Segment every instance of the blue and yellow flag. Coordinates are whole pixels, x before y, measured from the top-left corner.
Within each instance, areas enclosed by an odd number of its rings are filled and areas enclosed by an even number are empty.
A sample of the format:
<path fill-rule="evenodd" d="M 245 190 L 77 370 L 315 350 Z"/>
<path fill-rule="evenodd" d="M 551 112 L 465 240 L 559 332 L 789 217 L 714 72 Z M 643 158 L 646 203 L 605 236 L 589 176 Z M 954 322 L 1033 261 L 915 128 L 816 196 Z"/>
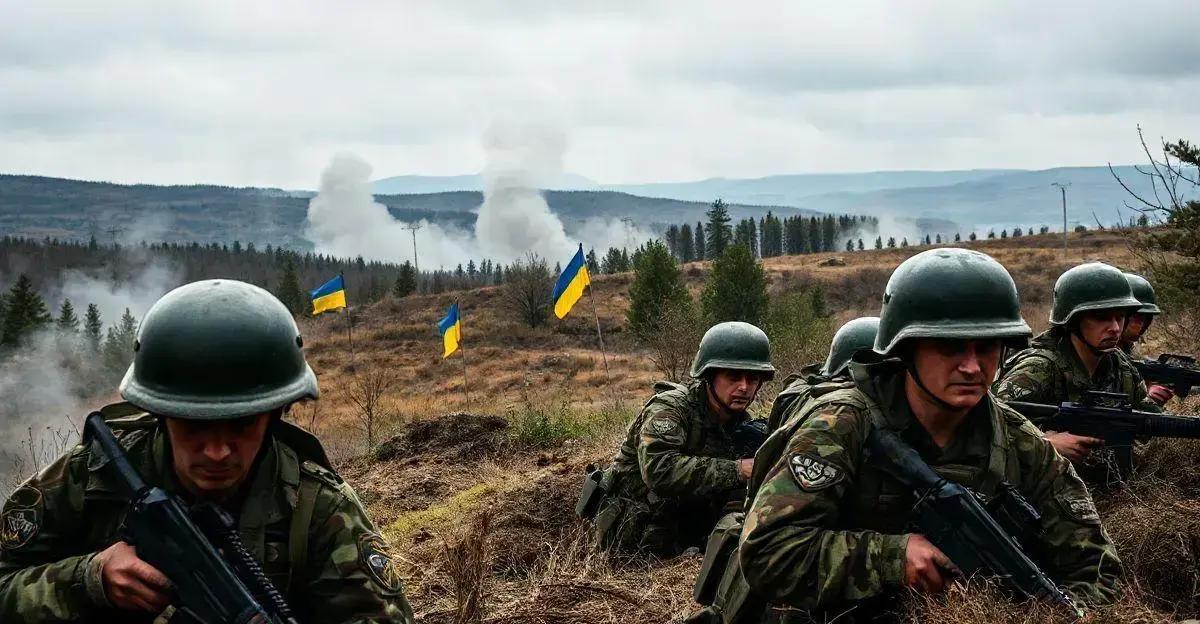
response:
<path fill-rule="evenodd" d="M 557 281 L 553 291 L 554 311 L 558 318 L 562 319 L 582 296 L 584 292 L 584 288 L 591 283 L 581 243 L 577 252 L 565 268 Z"/>
<path fill-rule="evenodd" d="M 459 343 L 461 339 L 461 324 L 458 303 L 453 303 L 446 316 L 438 322 L 438 329 L 443 339 L 444 347 L 444 351 L 443 358 L 448 357 L 459 348 Z"/>
<path fill-rule="evenodd" d="M 339 275 L 314 290 L 310 291 L 310 296 L 313 306 L 313 316 L 326 311 L 339 309 L 347 307 L 343 276 Z"/>

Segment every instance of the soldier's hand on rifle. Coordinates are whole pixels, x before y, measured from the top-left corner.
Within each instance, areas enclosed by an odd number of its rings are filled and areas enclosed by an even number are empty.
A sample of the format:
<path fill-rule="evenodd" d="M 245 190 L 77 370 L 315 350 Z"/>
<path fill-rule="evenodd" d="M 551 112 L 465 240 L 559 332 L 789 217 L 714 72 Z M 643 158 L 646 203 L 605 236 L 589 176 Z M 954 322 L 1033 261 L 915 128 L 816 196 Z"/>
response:
<path fill-rule="evenodd" d="M 118 542 L 96 555 L 101 565 L 101 575 L 106 596 L 111 604 L 120 609 L 160 613 L 170 604 L 171 599 L 169 594 L 170 582 L 161 572 L 138 557 L 133 547 L 124 542 Z"/>
<path fill-rule="evenodd" d="M 911 534 L 908 540 L 905 552 L 905 582 L 908 587 L 929 593 L 939 592 L 943 589 L 947 581 L 957 573 L 957 569 L 945 554 L 920 534 Z"/>
<path fill-rule="evenodd" d="M 746 458 L 737 460 L 737 471 L 739 479 L 743 481 L 748 481 L 752 476 L 754 458 Z"/>
<path fill-rule="evenodd" d="M 1104 444 L 1102 439 L 1076 435 L 1066 432 L 1046 431 L 1046 438 L 1059 453 L 1074 463 L 1082 461 L 1094 450 Z"/>
<path fill-rule="evenodd" d="M 1147 388 L 1147 392 L 1150 399 L 1160 406 L 1164 404 L 1176 395 L 1170 387 L 1160 385 L 1151 385 Z"/>

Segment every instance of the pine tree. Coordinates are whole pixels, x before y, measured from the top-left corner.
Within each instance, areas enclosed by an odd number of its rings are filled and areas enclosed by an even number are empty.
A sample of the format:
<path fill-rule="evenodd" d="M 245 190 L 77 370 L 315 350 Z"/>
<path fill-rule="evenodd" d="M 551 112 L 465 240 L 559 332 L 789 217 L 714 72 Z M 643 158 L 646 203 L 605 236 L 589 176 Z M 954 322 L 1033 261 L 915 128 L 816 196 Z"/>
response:
<path fill-rule="evenodd" d="M 961 242 L 961 234 L 956 232 L 955 236 L 954 237 L 954 242 Z"/>
<path fill-rule="evenodd" d="M 469 259 L 466 269 L 468 278 L 473 281 L 475 280 L 478 273 L 478 271 L 474 261 Z"/>
<path fill-rule="evenodd" d="M 75 312 L 74 308 L 69 299 L 64 299 L 60 309 L 60 313 L 55 325 L 59 332 L 73 334 L 78 332 L 80 324 L 79 319 Z"/>
<path fill-rule="evenodd" d="M 618 273 L 622 271 L 621 251 L 614 247 L 610 247 L 603 262 L 603 273 L 608 274 Z"/>
<path fill-rule="evenodd" d="M 969 240 L 972 241 L 976 241 L 977 237 L 976 233 L 972 231 L 969 235 Z"/>
<path fill-rule="evenodd" d="M 679 253 L 680 261 L 684 263 L 692 261 L 696 259 L 695 250 L 695 241 L 690 224 L 686 223 L 680 226 L 679 237 Z"/>
<path fill-rule="evenodd" d="M 837 234 L 836 221 L 833 216 L 826 216 L 822 222 L 822 251 L 829 252 L 836 250 L 836 242 Z"/>
<path fill-rule="evenodd" d="M 737 320 L 759 325 L 767 309 L 768 300 L 765 274 L 761 263 L 755 260 L 745 245 L 732 245 L 715 260 L 701 296 L 701 308 L 707 320 L 712 323 Z"/>
<path fill-rule="evenodd" d="M 907 237 L 903 237 L 903 238 L 900 245 L 901 248 L 905 248 L 909 246 L 909 244 L 907 240 Z"/>
<path fill-rule="evenodd" d="M 881 236 L 879 236 L 878 238 L 877 236 L 875 243 L 874 248 L 878 250 L 883 248 L 883 241 Z"/>
<path fill-rule="evenodd" d="M 858 251 L 862 251 L 865 249 L 864 242 L 862 238 L 858 238 L 857 243 L 857 249 Z"/>
<path fill-rule="evenodd" d="M 706 259 L 713 259 L 720 256 L 730 244 L 733 235 L 730 223 L 731 219 L 726 204 L 720 199 L 716 199 L 706 213 L 708 218 L 707 237 L 705 244 Z"/>
<path fill-rule="evenodd" d="M 401 265 L 398 276 L 392 288 L 392 295 L 396 298 L 402 298 L 411 294 L 416 290 L 416 277 L 414 269 L 411 263 L 407 260 Z"/>
<path fill-rule="evenodd" d="M 93 303 L 89 303 L 85 316 L 84 325 L 84 336 L 94 352 L 99 351 L 103 327 L 101 316 L 97 306 Z"/>
<path fill-rule="evenodd" d="M 634 280 L 629 290 L 630 305 L 626 317 L 629 328 L 634 336 L 645 339 L 661 331 L 672 329 L 662 327 L 663 315 L 669 310 L 689 309 L 692 303 L 676 262 L 665 245 L 654 240 L 639 256 L 634 269 Z"/>
<path fill-rule="evenodd" d="M 845 247 L 846 252 L 850 252 L 854 251 L 854 240 L 852 239 L 847 239 Z"/>
<path fill-rule="evenodd" d="M 294 314 L 299 314 L 311 311 L 311 304 L 309 296 L 300 286 L 293 259 L 290 255 L 286 260 L 278 288 L 275 294 L 284 305 Z"/>
<path fill-rule="evenodd" d="M 21 274 L 17 281 L 8 293 L 6 311 L 2 326 L 3 334 L 0 343 L 7 346 L 16 346 L 24 338 L 36 330 L 49 324 L 52 320 L 44 301 L 35 289 L 32 281 L 26 274 Z"/>
<path fill-rule="evenodd" d="M 127 307 L 119 322 L 112 327 L 108 328 L 103 351 L 104 362 L 110 374 L 115 377 L 123 375 L 132 361 L 137 333 L 137 322 Z"/>
<path fill-rule="evenodd" d="M 668 227 L 664 237 L 667 247 L 671 254 L 676 257 L 680 257 L 680 229 L 678 225 L 673 224 Z"/>
<path fill-rule="evenodd" d="M 594 249 L 590 249 L 585 257 L 588 271 L 590 275 L 596 275 L 601 272 L 598 259 Z"/>
<path fill-rule="evenodd" d="M 887 246 L 890 250 L 890 248 L 895 248 L 896 246 L 896 241 L 894 237 L 889 237 L 887 242 Z"/>
<path fill-rule="evenodd" d="M 706 245 L 706 235 L 702 222 L 697 222 L 695 227 L 694 234 L 695 241 L 694 246 L 694 260 L 703 260 L 708 259 Z"/>

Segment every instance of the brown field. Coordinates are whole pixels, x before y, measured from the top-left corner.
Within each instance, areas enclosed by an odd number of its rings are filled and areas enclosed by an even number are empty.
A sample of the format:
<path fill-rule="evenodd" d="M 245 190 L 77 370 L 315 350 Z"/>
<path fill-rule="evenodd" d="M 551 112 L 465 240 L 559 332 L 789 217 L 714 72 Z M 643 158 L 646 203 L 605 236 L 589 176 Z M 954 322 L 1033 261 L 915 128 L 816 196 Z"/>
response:
<path fill-rule="evenodd" d="M 607 346 L 609 372 L 606 376 L 587 300 L 566 319 L 533 330 L 513 321 L 500 304 L 498 288 L 387 300 L 357 311 L 351 354 L 344 317 L 335 315 L 301 321 L 310 361 L 322 381 L 322 401 L 296 408 L 294 418 L 320 435 L 397 554 L 409 598 L 421 622 L 660 622 L 680 619 L 696 608 L 690 597 L 699 557 L 667 561 L 617 560 L 594 552 L 573 510 L 583 465 L 609 460 L 625 425 L 644 401 L 657 374 L 644 347 L 622 331 L 632 274 L 593 276 L 597 310 Z M 1155 442 L 1140 485 L 1100 503 L 1131 572 L 1131 597 L 1113 609 L 1091 617 L 1092 621 L 1153 622 L 1200 615 L 1200 519 L 1200 479 L 1192 474 L 1200 444 Z M 765 261 L 772 296 L 820 283 L 838 322 L 877 312 L 882 288 L 897 263 L 926 247 L 903 249 L 780 257 Z M 1072 236 L 1070 252 L 1064 256 L 1059 236 L 1034 236 L 969 244 L 1000 259 L 1018 281 L 1027 320 L 1039 331 L 1045 327 L 1053 282 L 1063 270 L 1083 261 L 1102 260 L 1132 270 L 1132 257 L 1119 235 L 1091 232 Z M 999 601 L 986 592 L 956 591 L 932 600 L 914 600 L 908 607 L 910 621 L 1059 622 L 1062 615 Z M 467 385 L 460 356 L 443 361 L 435 323 L 454 300 L 461 304 Z M 376 447 L 370 454 L 355 398 L 372 375 L 388 382 L 376 405 Z M 703 262 L 682 268 L 690 289 L 697 294 L 708 269 Z M 822 267 L 817 264 L 832 255 L 845 259 L 845 267 Z M 1197 406 L 1175 403 L 1174 410 L 1194 412 Z"/>

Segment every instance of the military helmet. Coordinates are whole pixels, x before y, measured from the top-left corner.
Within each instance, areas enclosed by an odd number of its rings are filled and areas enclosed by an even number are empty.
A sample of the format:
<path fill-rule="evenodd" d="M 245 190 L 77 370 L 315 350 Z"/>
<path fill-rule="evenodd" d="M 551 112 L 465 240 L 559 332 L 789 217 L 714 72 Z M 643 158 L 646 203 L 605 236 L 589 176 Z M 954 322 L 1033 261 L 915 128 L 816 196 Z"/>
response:
<path fill-rule="evenodd" d="M 822 370 L 823 375 L 829 377 L 837 376 L 844 372 L 855 352 L 872 349 L 879 325 L 880 317 L 862 317 L 851 320 L 838 329 L 833 338 L 829 354 Z"/>
<path fill-rule="evenodd" d="M 302 354 L 302 340 L 292 315 L 278 299 L 262 288 L 240 281 L 220 279 L 194 282 L 172 290 L 156 302 L 146 314 L 140 326 L 134 348 L 134 359 L 120 385 L 120 395 L 132 404 L 151 413 L 185 419 L 208 420 L 235 418 L 270 411 L 304 398 L 318 398 L 318 380 Z"/>
<path fill-rule="evenodd" d="M 1055 283 L 1053 304 L 1050 319 L 1052 325 L 1061 326 L 1070 323 L 1078 313 L 1095 310 L 1124 309 L 1130 312 L 1135 311 L 1143 305 L 1133 295 L 1131 287 L 1123 272 L 1116 268 L 1100 262 L 1092 262 L 1073 267 L 1062 274 Z"/>
<path fill-rule="evenodd" d="M 721 322 L 707 330 L 702 339 L 691 368 L 691 376 L 697 378 L 703 376 L 709 369 L 726 369 L 762 372 L 767 380 L 774 378 L 775 369 L 771 363 L 769 339 L 763 330 L 751 324 L 738 321 Z"/>
<path fill-rule="evenodd" d="M 1130 286 L 1133 296 L 1143 305 L 1136 311 L 1139 313 L 1153 315 L 1161 314 L 1162 310 L 1157 304 L 1157 298 L 1153 287 L 1150 282 L 1141 276 L 1131 273 L 1126 272 L 1125 277 Z"/>
<path fill-rule="evenodd" d="M 924 251 L 909 258 L 897 267 L 886 284 L 874 350 L 883 355 L 895 355 L 895 347 L 909 338 L 1000 339 L 1013 346 L 1025 346 L 1032 332 L 1021 316 L 1017 289 L 1008 271 L 992 257 L 976 251 L 958 248 L 941 248 Z"/>

